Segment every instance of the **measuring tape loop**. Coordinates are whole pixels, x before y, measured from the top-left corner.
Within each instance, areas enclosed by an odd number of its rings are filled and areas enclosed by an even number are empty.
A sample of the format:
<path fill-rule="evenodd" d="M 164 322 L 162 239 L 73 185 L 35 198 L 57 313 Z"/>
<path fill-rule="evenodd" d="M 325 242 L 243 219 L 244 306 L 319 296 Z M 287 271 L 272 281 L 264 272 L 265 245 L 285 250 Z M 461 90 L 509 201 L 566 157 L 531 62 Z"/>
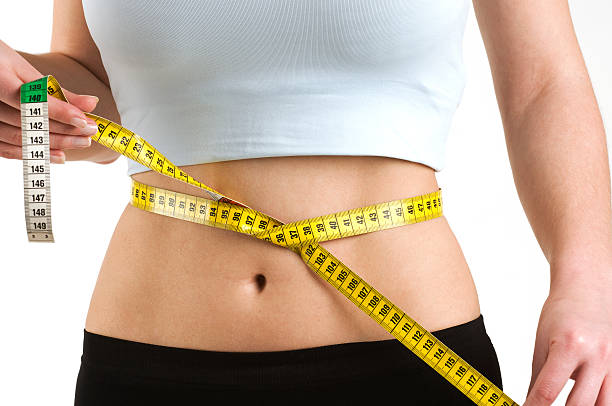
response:
<path fill-rule="evenodd" d="M 166 216 L 245 234 L 297 252 L 307 266 L 367 314 L 405 346 L 477 405 L 488 406 L 519 406 L 512 399 L 469 364 L 318 243 L 430 220 L 442 216 L 441 190 L 409 198 L 380 203 L 285 224 L 271 216 L 251 208 L 226 196 L 192 177 L 176 166 L 144 139 L 131 131 L 105 118 L 89 113 L 84 113 L 97 122 L 98 131 L 93 140 L 139 163 L 156 172 L 204 190 L 209 198 L 177 192 L 144 184 L 132 179 L 130 203 L 139 209 Z M 58 82 L 50 75 L 37 80 L 23 85 L 21 89 L 22 123 L 23 139 L 38 136 L 39 128 L 43 133 L 41 143 L 24 144 L 24 157 L 31 152 L 41 151 L 43 183 L 38 184 L 45 194 L 45 211 L 28 217 L 29 210 L 36 209 L 32 204 L 41 203 L 26 198 L 39 193 L 25 191 L 29 241 L 53 240 L 51 230 L 49 182 L 48 125 L 47 94 L 68 103 Z M 26 163 L 24 159 L 24 186 L 41 177 L 39 172 L 26 172 Z M 29 228 L 37 220 L 49 226 L 43 231 Z M 398 393 L 398 398 L 411 395 Z"/>
<path fill-rule="evenodd" d="M 391 201 L 284 224 L 264 214 L 250 208 L 224 203 L 200 197 L 151 186 L 132 180 L 132 205 L 144 210 L 188 221 L 251 235 L 256 238 L 287 248 L 294 248 L 310 243 L 323 242 L 387 229 L 429 220 L 442 215 L 440 191 L 405 199 Z"/>

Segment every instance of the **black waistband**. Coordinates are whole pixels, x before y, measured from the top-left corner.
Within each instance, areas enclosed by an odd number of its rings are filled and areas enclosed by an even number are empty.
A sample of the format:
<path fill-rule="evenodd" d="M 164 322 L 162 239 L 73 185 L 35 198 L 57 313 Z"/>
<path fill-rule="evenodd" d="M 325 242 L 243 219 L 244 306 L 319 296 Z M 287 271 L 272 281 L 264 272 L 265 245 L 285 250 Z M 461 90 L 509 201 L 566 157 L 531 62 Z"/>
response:
<path fill-rule="evenodd" d="M 417 370 L 429 367 L 396 339 L 378 341 L 343 343 L 303 349 L 265 352 L 227 352 L 176 348 L 136 342 L 105 336 L 84 331 L 82 362 L 90 367 L 112 369 L 116 372 L 152 378 L 178 380 L 195 383 L 228 384 L 274 385 L 308 381 L 312 383 L 343 377 L 350 379 L 377 371 L 411 368 Z M 476 343 L 488 338 L 481 313 L 478 318 L 462 324 L 431 332 L 453 350 L 453 343 L 469 340 Z"/>

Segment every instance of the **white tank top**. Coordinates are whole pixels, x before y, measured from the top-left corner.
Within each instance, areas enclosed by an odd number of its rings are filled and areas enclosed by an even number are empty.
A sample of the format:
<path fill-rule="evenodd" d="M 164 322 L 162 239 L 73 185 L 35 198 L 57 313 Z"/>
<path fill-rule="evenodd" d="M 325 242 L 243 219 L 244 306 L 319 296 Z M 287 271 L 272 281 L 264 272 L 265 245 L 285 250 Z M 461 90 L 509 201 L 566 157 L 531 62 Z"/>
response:
<path fill-rule="evenodd" d="M 394 157 L 422 163 L 440 172 L 445 163 L 445 145 L 452 117 L 460 100 L 464 86 L 462 43 L 469 0 L 181 0 L 165 1 L 83 0 L 86 21 L 100 52 L 123 125 L 142 136 L 177 166 L 247 158 L 298 155 L 364 155 Z M 128 159 L 128 174 L 149 170 L 140 164 Z"/>

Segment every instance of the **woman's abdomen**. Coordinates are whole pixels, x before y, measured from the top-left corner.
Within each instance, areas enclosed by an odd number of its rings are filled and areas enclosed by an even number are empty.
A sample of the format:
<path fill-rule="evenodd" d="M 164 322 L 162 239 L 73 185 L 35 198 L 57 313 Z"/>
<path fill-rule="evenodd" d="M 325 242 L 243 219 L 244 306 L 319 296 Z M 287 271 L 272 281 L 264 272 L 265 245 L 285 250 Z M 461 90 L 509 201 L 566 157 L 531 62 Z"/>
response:
<path fill-rule="evenodd" d="M 91 332 L 129 340 L 176 347 L 225 351 L 268 351 L 304 348 L 346 342 L 382 340 L 392 338 L 384 329 L 308 268 L 295 252 L 235 232 L 213 228 L 143 211 L 128 204 L 117 225 L 102 265 L 88 314 L 86 329 Z M 227 195 L 284 222 L 290 222 L 381 202 L 430 193 L 438 189 L 433 170 L 427 166 L 393 158 L 374 157 L 300 156 L 229 161 L 181 167 L 189 174 Z M 432 220 L 348 238 L 319 243 L 428 330 L 438 330 L 472 320 L 480 314 L 477 295 L 470 272 L 458 243 L 445 218 L 441 216 Z M 198 189 L 152 172 L 133 175 L 137 181 L 185 193 L 204 196 Z"/>

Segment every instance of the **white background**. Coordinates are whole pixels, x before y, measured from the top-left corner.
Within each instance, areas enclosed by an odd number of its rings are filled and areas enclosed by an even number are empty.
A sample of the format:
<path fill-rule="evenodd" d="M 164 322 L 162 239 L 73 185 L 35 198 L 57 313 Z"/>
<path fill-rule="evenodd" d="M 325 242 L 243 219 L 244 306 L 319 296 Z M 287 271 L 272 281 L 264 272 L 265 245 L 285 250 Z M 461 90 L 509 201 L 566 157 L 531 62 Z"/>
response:
<path fill-rule="evenodd" d="M 83 329 L 90 296 L 111 234 L 128 198 L 129 182 L 126 157 L 106 167 L 82 161 L 52 166 L 53 225 L 56 244 L 28 244 L 25 231 L 23 214 L 22 161 L 0 159 L 0 405 L 67 405 L 73 403 L 74 388 L 80 360 Z M 530 378 L 533 346 L 539 313 L 549 289 L 549 269 L 521 207 L 513 181 L 484 47 L 472 11 L 466 29 L 464 54 L 468 72 L 468 83 L 448 141 L 446 167 L 436 176 L 444 192 L 445 214 L 462 247 L 476 282 L 485 323 L 500 358 L 505 392 L 520 404 L 524 401 Z M 608 0 L 570 1 L 578 36 L 608 130 L 612 124 L 612 57 L 610 51 L 612 5 Z M 51 28 L 51 1 L 40 0 L 21 2 L 2 0 L 0 8 L 0 38 L 14 48 L 32 53 L 48 52 Z M 495 207 L 495 212 L 481 211 L 481 206 L 469 204 L 475 197 Z M 554 405 L 563 405 L 574 382 L 569 381 Z M 78 202 L 95 196 L 99 205 L 92 207 Z"/>

